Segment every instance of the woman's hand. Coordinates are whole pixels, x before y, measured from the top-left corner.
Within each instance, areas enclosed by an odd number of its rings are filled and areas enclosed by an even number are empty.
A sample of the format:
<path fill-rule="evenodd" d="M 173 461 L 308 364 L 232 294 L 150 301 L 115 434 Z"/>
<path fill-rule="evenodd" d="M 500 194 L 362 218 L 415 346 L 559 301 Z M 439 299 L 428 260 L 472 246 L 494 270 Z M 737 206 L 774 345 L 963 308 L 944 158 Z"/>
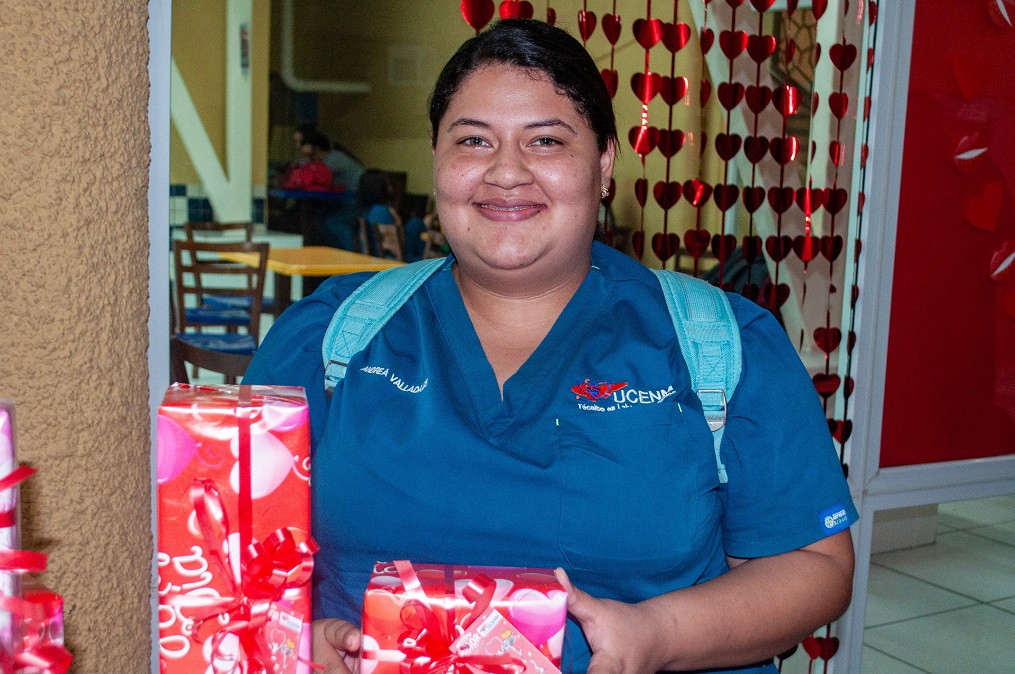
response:
<path fill-rule="evenodd" d="M 311 656 L 315 662 L 325 667 L 324 674 L 357 674 L 359 670 L 359 653 L 362 641 L 362 635 L 359 629 L 351 623 L 338 619 L 319 619 L 312 622 L 313 647 Z"/>
<path fill-rule="evenodd" d="M 651 643 L 651 636 L 655 631 L 648 613 L 643 606 L 594 597 L 573 586 L 563 569 L 557 568 L 554 574 L 568 592 L 568 611 L 581 626 L 583 632 L 591 647 L 592 657 L 587 670 L 588 674 L 640 674 L 657 671 L 659 667 L 648 659 L 656 652 Z"/>

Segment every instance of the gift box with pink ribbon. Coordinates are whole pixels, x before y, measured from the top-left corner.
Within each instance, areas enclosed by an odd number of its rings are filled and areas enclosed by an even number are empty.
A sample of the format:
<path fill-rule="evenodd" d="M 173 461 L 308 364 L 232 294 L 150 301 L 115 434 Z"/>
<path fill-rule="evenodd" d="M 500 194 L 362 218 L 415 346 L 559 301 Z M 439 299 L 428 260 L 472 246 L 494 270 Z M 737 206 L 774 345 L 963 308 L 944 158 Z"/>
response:
<path fill-rule="evenodd" d="M 364 597 L 362 631 L 361 674 L 433 674 L 447 672 L 472 672 L 490 674 L 551 674 L 559 671 L 565 630 L 567 594 L 550 569 L 415 564 L 405 561 L 376 564 Z"/>
<path fill-rule="evenodd" d="M 302 388 L 257 386 L 196 386 L 170 385 L 159 410 L 157 447 L 160 662 L 162 674 L 225 674 L 229 673 L 304 674 L 310 673 L 310 579 L 316 546 L 309 535 L 309 431 L 306 399 Z"/>
<path fill-rule="evenodd" d="M 47 554 L 20 549 L 18 498 L 18 488 L 21 483 L 36 473 L 35 469 L 17 464 L 14 441 L 14 404 L 8 400 L 0 400 L 0 674 L 66 673 L 72 662 L 72 656 L 63 646 L 63 598 L 44 588 L 31 578 L 22 579 L 23 574 L 46 571 Z"/>

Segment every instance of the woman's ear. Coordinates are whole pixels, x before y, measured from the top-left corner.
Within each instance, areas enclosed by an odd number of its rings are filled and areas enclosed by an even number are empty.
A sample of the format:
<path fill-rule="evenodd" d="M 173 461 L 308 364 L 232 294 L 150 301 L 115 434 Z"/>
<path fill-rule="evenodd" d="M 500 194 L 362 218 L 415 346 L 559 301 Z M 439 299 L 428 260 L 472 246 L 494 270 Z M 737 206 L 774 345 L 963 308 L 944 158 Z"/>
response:
<path fill-rule="evenodd" d="M 602 180 L 602 185 L 609 185 L 612 177 L 616 150 L 616 146 L 613 139 L 607 140 L 607 147 L 601 155 L 600 161 Z"/>

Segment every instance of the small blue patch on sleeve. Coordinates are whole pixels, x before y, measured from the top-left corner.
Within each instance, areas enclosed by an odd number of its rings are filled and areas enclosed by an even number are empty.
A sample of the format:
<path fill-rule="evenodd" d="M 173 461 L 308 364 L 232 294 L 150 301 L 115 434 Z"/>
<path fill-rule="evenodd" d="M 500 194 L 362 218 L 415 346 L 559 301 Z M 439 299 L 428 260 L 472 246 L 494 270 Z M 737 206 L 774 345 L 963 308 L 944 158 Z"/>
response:
<path fill-rule="evenodd" d="M 819 520 L 826 536 L 830 536 L 849 527 L 849 517 L 846 509 L 841 503 L 824 511 L 819 514 Z"/>

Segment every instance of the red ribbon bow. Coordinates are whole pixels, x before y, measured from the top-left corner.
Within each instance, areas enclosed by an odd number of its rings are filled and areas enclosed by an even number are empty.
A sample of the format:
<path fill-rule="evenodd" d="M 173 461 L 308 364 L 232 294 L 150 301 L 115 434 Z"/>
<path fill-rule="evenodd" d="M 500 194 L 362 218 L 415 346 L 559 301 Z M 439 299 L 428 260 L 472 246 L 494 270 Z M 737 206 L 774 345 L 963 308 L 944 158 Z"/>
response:
<path fill-rule="evenodd" d="M 400 618 L 407 629 L 400 639 L 407 656 L 399 668 L 403 674 L 426 674 L 467 672 L 466 665 L 490 674 L 516 674 L 525 670 L 521 658 L 507 654 L 460 654 L 452 649 L 452 644 L 490 606 L 496 587 L 495 581 L 484 574 L 478 574 L 464 587 L 463 594 L 472 608 L 457 621 L 453 607 L 445 605 L 446 620 L 442 621 L 433 609 L 411 564 L 406 561 L 395 561 L 395 566 L 409 599 L 403 606 Z M 454 583 L 451 567 L 445 567 L 445 598 L 454 597 Z"/>

